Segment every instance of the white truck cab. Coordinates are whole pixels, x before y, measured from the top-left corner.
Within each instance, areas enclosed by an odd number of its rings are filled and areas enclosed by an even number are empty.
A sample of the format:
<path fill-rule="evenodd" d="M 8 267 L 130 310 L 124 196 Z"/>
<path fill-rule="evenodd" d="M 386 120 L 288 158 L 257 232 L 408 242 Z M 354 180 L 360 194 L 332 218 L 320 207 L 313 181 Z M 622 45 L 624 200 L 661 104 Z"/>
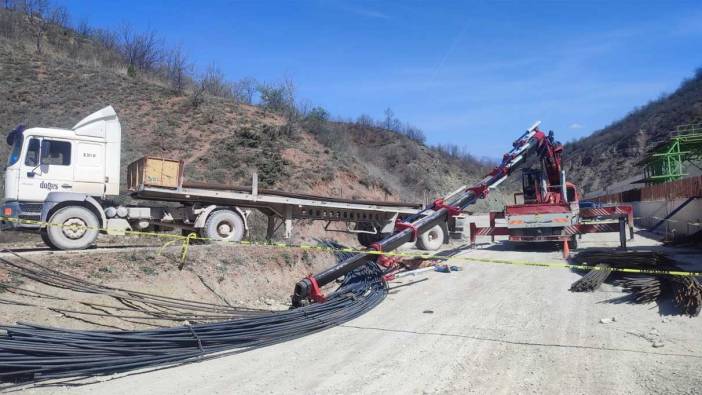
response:
<path fill-rule="evenodd" d="M 31 223 L 39 220 L 43 203 L 50 192 L 69 192 L 80 193 L 100 199 L 113 195 L 119 195 L 121 127 L 116 113 L 112 107 L 108 106 L 90 115 L 79 122 L 71 129 L 63 129 L 38 127 L 27 129 L 20 126 L 8 134 L 6 142 L 12 146 L 6 169 L 4 189 L 5 197 L 1 216 L 11 219 L 25 220 L 23 224 L 10 220 L 3 221 L 3 228 L 37 228 L 38 224 Z"/>

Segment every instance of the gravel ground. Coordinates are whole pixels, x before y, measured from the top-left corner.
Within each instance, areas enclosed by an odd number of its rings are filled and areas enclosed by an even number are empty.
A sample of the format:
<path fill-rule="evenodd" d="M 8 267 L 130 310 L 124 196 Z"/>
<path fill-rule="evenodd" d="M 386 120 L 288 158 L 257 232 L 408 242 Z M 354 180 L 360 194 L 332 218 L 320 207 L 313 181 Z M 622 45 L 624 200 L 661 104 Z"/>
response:
<path fill-rule="evenodd" d="M 304 338 L 239 355 L 106 381 L 76 388 L 57 387 L 31 390 L 36 392 L 121 394 L 130 393 L 181 394 L 242 393 L 654 393 L 699 393 L 702 386 L 702 319 L 665 315 L 654 305 L 611 304 L 605 301 L 622 295 L 620 289 L 606 285 L 594 293 L 570 293 L 567 288 L 580 276 L 568 270 L 471 263 L 470 256 L 537 261 L 558 261 L 559 251 L 513 251 L 498 242 L 464 253 L 451 263 L 463 266 L 464 271 L 447 274 L 429 273 L 426 280 L 407 285 L 421 278 L 412 278 L 391 284 L 394 288 L 385 302 L 369 313 L 342 326 Z M 584 236 L 582 246 L 616 246 L 617 234 Z M 631 246 L 657 246 L 657 241 L 639 236 Z M 699 254 L 682 251 L 681 256 L 698 262 Z M 614 322 L 600 323 L 614 316 Z"/>

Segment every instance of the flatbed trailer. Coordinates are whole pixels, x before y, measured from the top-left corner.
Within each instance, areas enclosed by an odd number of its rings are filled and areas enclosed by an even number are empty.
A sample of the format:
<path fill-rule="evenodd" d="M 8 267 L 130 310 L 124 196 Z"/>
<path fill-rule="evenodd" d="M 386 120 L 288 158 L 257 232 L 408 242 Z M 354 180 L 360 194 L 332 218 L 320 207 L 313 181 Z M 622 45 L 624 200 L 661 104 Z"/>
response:
<path fill-rule="evenodd" d="M 212 210 L 223 207 L 232 207 L 255 209 L 266 215 L 268 219 L 266 237 L 270 240 L 278 229 L 283 225 L 285 238 L 291 238 L 293 227 L 293 220 L 302 220 L 325 221 L 324 229 L 328 231 L 345 232 L 367 235 L 370 240 L 376 235 L 393 231 L 395 221 L 422 208 L 420 203 L 360 200 L 321 196 L 258 188 L 255 175 L 251 187 L 245 187 L 194 182 L 185 182 L 175 189 L 143 185 L 129 185 L 132 198 L 144 200 L 178 202 L 187 207 L 197 206 Z M 345 230 L 331 229 L 332 222 L 343 222 L 346 226 Z M 364 235 L 359 238 L 364 241 Z"/>

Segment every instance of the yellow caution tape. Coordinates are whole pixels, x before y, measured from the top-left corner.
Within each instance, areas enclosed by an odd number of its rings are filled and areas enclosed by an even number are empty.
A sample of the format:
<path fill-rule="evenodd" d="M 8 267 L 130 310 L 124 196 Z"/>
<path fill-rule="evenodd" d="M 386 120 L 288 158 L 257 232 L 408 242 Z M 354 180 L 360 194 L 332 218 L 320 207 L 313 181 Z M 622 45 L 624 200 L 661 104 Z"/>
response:
<path fill-rule="evenodd" d="M 193 232 L 190 232 L 185 238 L 182 245 L 181 250 L 181 263 L 179 267 L 180 271 L 184 267 L 185 261 L 190 243 L 191 238 L 192 239 L 197 238 L 197 234 Z"/>
<path fill-rule="evenodd" d="M 593 264 L 571 264 L 560 262 L 536 262 L 521 260 L 491 259 L 471 256 L 443 256 L 427 253 L 387 252 L 346 247 L 339 248 L 300 243 L 302 244 L 260 242 L 248 240 L 235 241 L 214 239 L 200 236 L 193 232 L 186 236 L 173 234 L 137 231 L 125 231 L 129 235 L 167 238 L 174 238 L 159 248 L 159 256 L 164 248 L 178 241 L 182 241 L 181 250 L 181 270 L 184 265 L 191 240 L 199 240 L 218 243 L 225 243 L 237 245 L 254 246 L 278 248 L 296 248 L 306 250 L 313 250 L 332 253 L 338 252 L 353 253 L 369 255 L 381 255 L 391 257 L 399 257 L 429 260 L 457 260 L 472 263 L 498 264 L 507 265 L 579 270 L 602 270 Z M 605 270 L 628 273 L 682 276 L 702 276 L 702 272 L 655 270 L 649 269 L 620 268 L 609 267 Z M 11 222 L 44 226 L 64 226 L 60 224 L 55 224 L 38 221 L 5 217 L 0 216 L 0 220 Z M 107 232 L 107 228 L 91 227 L 80 227 L 84 228 Z M 73 227 L 77 225 L 66 225 Z"/>

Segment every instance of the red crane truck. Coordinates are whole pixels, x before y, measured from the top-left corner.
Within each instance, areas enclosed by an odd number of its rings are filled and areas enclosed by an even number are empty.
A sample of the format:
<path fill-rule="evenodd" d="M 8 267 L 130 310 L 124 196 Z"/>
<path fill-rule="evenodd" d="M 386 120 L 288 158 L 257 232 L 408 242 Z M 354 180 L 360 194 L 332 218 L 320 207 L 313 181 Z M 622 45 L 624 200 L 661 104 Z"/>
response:
<path fill-rule="evenodd" d="M 476 236 L 491 236 L 493 242 L 496 235 L 507 236 L 511 242 L 568 242 L 570 248 L 577 249 L 577 238 L 584 233 L 607 232 L 621 232 L 620 242 L 625 246 L 626 240 L 623 229 L 627 223 L 633 239 L 633 211 L 630 205 L 617 205 L 589 208 L 580 208 L 580 197 L 575 184 L 566 181 L 565 172 L 562 168 L 562 159 L 563 145 L 555 140 L 552 131 L 547 135 L 537 129 L 538 145 L 536 149 L 540 160 L 540 168 L 527 168 L 522 170 L 522 192 L 514 193 L 514 204 L 506 206 L 503 211 L 489 213 L 489 227 L 477 227 L 475 223 L 470 223 L 470 243 L 475 244 Z M 503 219 L 505 224 L 498 226 L 496 223 L 498 219 Z M 523 202 L 518 203 L 519 196 Z"/>

